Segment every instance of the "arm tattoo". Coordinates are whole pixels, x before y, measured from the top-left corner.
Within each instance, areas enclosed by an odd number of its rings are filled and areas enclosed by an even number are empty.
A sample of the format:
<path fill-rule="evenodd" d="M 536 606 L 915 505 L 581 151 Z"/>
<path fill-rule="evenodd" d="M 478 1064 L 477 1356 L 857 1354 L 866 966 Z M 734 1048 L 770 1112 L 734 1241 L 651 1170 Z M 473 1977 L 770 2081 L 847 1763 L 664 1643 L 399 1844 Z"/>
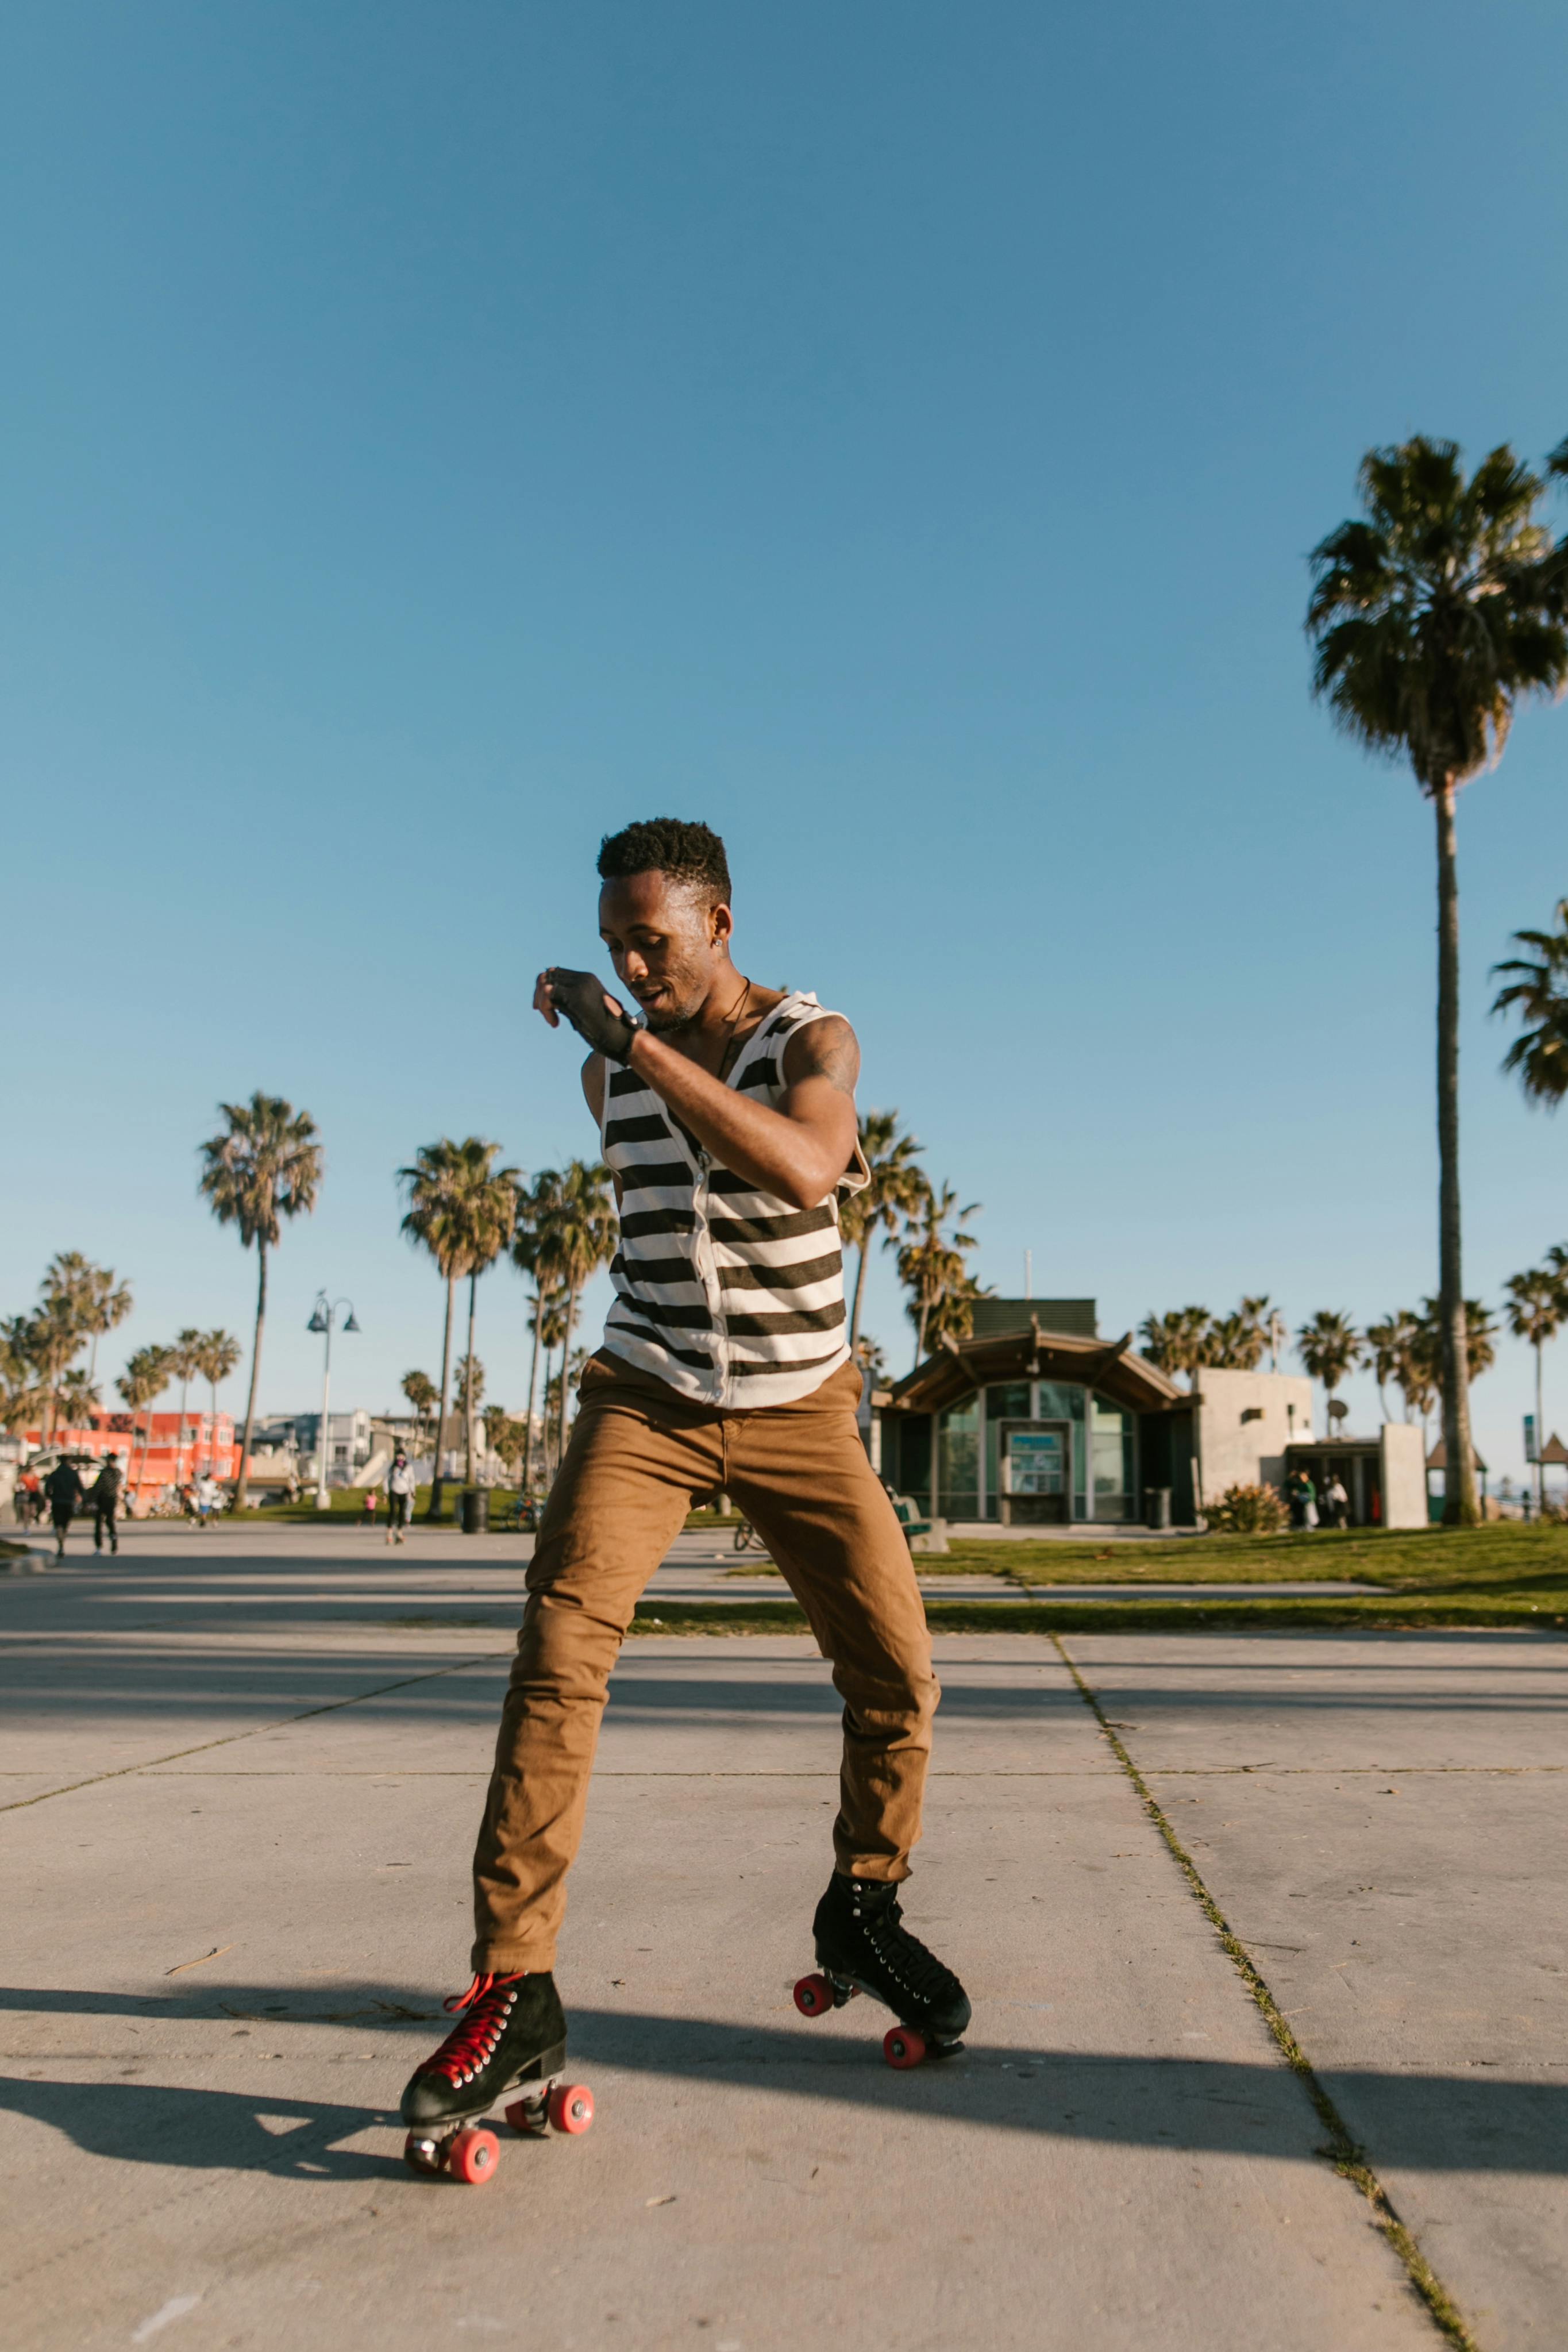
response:
<path fill-rule="evenodd" d="M 858 1044 L 852 1027 L 840 1016 L 815 1021 L 787 1042 L 783 1076 L 789 1085 L 809 1076 L 823 1077 L 837 1090 L 852 1097 L 858 1077 L 860 1063 Z"/>

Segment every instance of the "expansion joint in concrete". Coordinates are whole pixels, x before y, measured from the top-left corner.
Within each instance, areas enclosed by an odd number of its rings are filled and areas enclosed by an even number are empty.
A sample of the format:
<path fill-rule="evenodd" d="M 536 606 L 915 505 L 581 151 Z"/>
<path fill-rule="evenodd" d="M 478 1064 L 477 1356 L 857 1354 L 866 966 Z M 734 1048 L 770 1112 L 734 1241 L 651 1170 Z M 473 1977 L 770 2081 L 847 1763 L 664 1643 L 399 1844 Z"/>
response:
<path fill-rule="evenodd" d="M 1228 1922 L 1194 1862 L 1093 1692 L 1056 1632 L 1049 1636 L 1070 1676 L 1253 2000 L 1286 2063 L 1301 2082 L 1328 2137 L 1319 2152 L 1338 2174 L 1357 2189 L 1367 2200 L 1376 2225 L 1402 2263 L 1412 2290 L 1445 2341 L 1458 2352 L 1482 2352 L 1459 2311 L 1354 2139 L 1245 1946 Z"/>

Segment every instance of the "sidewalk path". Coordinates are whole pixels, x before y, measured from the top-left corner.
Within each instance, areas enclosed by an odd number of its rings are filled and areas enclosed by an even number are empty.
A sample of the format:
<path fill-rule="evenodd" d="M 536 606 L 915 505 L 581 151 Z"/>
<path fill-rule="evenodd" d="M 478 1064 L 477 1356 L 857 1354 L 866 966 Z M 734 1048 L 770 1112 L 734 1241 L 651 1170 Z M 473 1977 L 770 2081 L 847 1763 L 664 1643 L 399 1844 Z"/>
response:
<path fill-rule="evenodd" d="M 888 2352 L 1045 2346 L 1057 2352 L 1402 2352 L 1442 2341 L 1368 2203 L 1318 2155 L 1325 2129 L 1056 1646 L 1026 1637 L 944 1639 L 938 1765 L 908 1914 L 967 1976 L 977 2017 L 962 2059 L 901 2075 L 881 2063 L 882 2014 L 863 2002 L 812 2025 L 794 2012 L 835 1794 L 836 1700 L 809 1642 L 787 1637 L 638 1641 L 619 1670 L 559 1975 L 572 2020 L 572 2067 L 598 2094 L 600 2119 L 586 2139 L 507 2144 L 496 2183 L 477 2191 L 407 2176 L 393 2114 L 400 2085 L 466 1974 L 466 1861 L 510 1645 L 511 1593 L 470 1554 L 328 1553 L 308 1529 L 202 1540 L 136 1531 L 119 1563 L 0 1584 L 0 1825 L 11 1927 L 0 2126 L 7 2342 L 57 2352 L 127 2344 L 402 2349 L 438 2341 L 813 2352 L 868 2332 Z M 1066 1644 L 1149 1785 L 1295 2020 L 1302 2043 L 1487 2348 L 1553 2343 L 1561 2310 L 1560 1978 L 1546 1975 L 1561 1863 L 1542 1837 L 1561 1790 L 1561 1646 L 1414 1638 L 1193 1637 Z M 1365 1764 L 1471 1763 L 1380 1800 Z M 1358 1898 L 1376 1959 L 1336 1969 Z M 1377 1827 L 1376 1804 L 1416 1816 L 1398 1835 Z"/>

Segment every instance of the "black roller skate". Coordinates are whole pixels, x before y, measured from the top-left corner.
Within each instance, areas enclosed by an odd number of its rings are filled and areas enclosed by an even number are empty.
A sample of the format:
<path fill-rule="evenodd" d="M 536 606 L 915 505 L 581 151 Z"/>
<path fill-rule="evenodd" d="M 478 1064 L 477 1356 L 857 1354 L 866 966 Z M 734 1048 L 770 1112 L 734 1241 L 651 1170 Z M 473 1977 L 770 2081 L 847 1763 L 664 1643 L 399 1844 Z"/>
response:
<path fill-rule="evenodd" d="M 500 2158 L 498 2136 L 482 2123 L 510 2090 L 530 2085 L 503 2109 L 506 2125 L 518 2134 L 539 2135 L 550 2127 L 573 2136 L 587 2132 L 594 2118 L 594 2101 L 587 2087 L 560 2079 L 566 2055 L 566 2021 L 552 1976 L 544 1974 L 476 1975 L 467 1991 L 444 2002 L 462 2021 L 413 2074 L 402 2096 L 402 2117 L 410 2127 L 403 2156 L 413 2170 L 426 2174 L 447 2173 L 471 2186 L 491 2179 Z"/>
<path fill-rule="evenodd" d="M 858 1992 L 868 1993 L 892 2010 L 900 2022 L 883 2037 L 883 2053 L 891 2066 L 904 2068 L 958 2052 L 972 2007 L 957 1978 L 903 1926 L 895 1885 L 848 1877 L 836 1871 L 813 1918 L 814 1945 L 821 1972 L 802 1979 L 794 1989 L 795 2003 L 803 2015 L 815 2016 L 844 2004 Z"/>

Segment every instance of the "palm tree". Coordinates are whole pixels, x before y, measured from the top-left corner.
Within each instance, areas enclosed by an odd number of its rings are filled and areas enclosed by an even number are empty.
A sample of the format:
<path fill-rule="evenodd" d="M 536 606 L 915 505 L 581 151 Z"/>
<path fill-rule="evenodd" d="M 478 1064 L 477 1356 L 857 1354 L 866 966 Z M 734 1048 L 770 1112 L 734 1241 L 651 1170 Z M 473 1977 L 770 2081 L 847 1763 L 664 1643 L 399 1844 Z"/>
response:
<path fill-rule="evenodd" d="M 168 1385 L 172 1373 L 172 1352 L 168 1348 L 150 1345 L 132 1352 L 115 1387 L 131 1412 L 132 1422 L 131 1462 L 127 1478 L 128 1505 L 137 1485 L 134 1465 L 137 1413 L 152 1403 Z M 151 1450 L 152 1416 L 150 1412 L 142 1448 L 143 1468 Z"/>
<path fill-rule="evenodd" d="M 227 1128 L 200 1147 L 205 1165 L 197 1188 L 208 1200 L 220 1224 L 237 1224 L 243 1246 L 258 1251 L 258 1286 L 249 1384 L 234 1509 L 244 1509 L 247 1496 L 247 1474 L 267 1305 L 267 1252 L 280 1244 L 281 1220 L 313 1212 L 323 1172 L 323 1155 L 313 1119 L 281 1097 L 269 1097 L 257 1090 L 246 1105 L 219 1104 Z"/>
<path fill-rule="evenodd" d="M 446 1287 L 433 1478 L 426 1518 L 440 1517 L 443 1496 L 442 1451 L 444 1438 L 451 1364 L 452 1325 L 455 1284 L 465 1276 L 473 1283 L 481 1268 L 491 1264 L 510 1234 L 516 1219 L 517 1171 L 495 1171 L 492 1164 L 500 1146 L 472 1136 L 458 1143 L 447 1137 L 417 1150 L 413 1164 L 397 1171 L 410 1201 L 401 1229 L 411 1242 L 431 1253 Z M 468 1353 L 473 1354 L 474 1298 L 471 1287 Z"/>
<path fill-rule="evenodd" d="M 1545 1439 L 1542 1406 L 1542 1350 L 1544 1343 L 1555 1336 L 1568 1309 L 1568 1294 L 1562 1275 L 1546 1266 L 1514 1275 L 1504 1286 L 1510 1300 L 1507 1311 L 1510 1328 L 1514 1336 L 1527 1339 L 1534 1349 L 1536 1459 L 1538 1510 L 1544 1507 L 1543 1465 L 1541 1456 Z"/>
<path fill-rule="evenodd" d="M 68 1370 L 63 1377 L 59 1391 L 59 1405 L 62 1421 L 67 1427 L 81 1427 L 91 1415 L 101 1409 L 101 1392 L 86 1370 L 78 1367 Z"/>
<path fill-rule="evenodd" d="M 171 1352 L 172 1374 L 181 1383 L 179 1448 L 176 1462 L 176 1483 L 183 1483 L 188 1390 L 191 1380 L 200 1375 L 200 1351 L 204 1335 L 199 1329 L 189 1328 L 178 1332 Z"/>
<path fill-rule="evenodd" d="M 857 1347 L 869 1251 L 873 1235 L 881 1230 L 884 1247 L 893 1245 L 897 1226 L 916 1215 L 929 1184 L 916 1160 L 923 1147 L 912 1136 L 899 1132 L 897 1110 L 864 1112 L 859 1122 L 860 1147 L 871 1177 L 865 1188 L 843 1197 L 839 1213 L 842 1244 L 859 1251 L 848 1340 L 852 1354 Z"/>
<path fill-rule="evenodd" d="M 237 1339 L 218 1327 L 201 1335 L 196 1358 L 196 1370 L 208 1382 L 212 1422 L 208 1464 L 210 1475 L 216 1459 L 215 1424 L 217 1416 L 216 1393 L 218 1386 L 229 1378 L 241 1361 L 243 1351 Z"/>
<path fill-rule="evenodd" d="M 464 1418 L 466 1434 L 467 1454 L 466 1484 L 473 1484 L 474 1432 L 480 1416 L 480 1407 L 486 1385 L 486 1374 L 483 1361 L 465 1354 L 455 1368 L 455 1407 Z"/>
<path fill-rule="evenodd" d="M 561 1180 L 557 1171 L 546 1170 L 538 1173 L 532 1185 L 519 1191 L 517 1223 L 509 1253 L 514 1265 L 535 1284 L 528 1321 L 533 1333 L 528 1403 L 525 1417 L 523 1493 L 531 1492 L 533 1463 L 533 1426 L 545 1297 L 554 1284 L 554 1268 L 540 1266 L 540 1236 L 543 1221 L 559 1201 Z"/>
<path fill-rule="evenodd" d="M 1346 1315 L 1332 1310 L 1320 1310 L 1309 1324 L 1303 1325 L 1297 1333 L 1297 1349 L 1308 1375 L 1320 1381 L 1325 1389 L 1329 1406 L 1327 1435 L 1333 1437 L 1333 1406 L 1334 1391 L 1350 1370 L 1364 1360 L 1364 1343 Z"/>
<path fill-rule="evenodd" d="M 1364 519 L 1343 522 L 1317 547 L 1306 627 L 1315 645 L 1313 692 L 1328 701 L 1337 723 L 1372 751 L 1406 759 L 1436 813 L 1438 908 L 1437 1104 L 1442 1379 L 1446 1457 L 1457 1469 L 1446 1479 L 1445 1523 L 1474 1525 L 1479 1517 L 1470 1433 L 1462 1274 L 1458 1143 L 1458 927 L 1455 814 L 1458 789 L 1501 756 L 1517 699 L 1532 692 L 1558 693 L 1568 680 L 1568 636 L 1551 536 L 1532 520 L 1544 486 L 1504 445 L 1490 452 L 1466 482 L 1455 443 L 1421 438 L 1368 452 L 1359 471 Z"/>
<path fill-rule="evenodd" d="M 402 1392 L 413 1409 L 415 1418 L 415 1452 L 423 1450 L 424 1423 L 431 1407 L 437 1402 L 438 1392 L 429 1376 L 421 1370 L 413 1370 L 404 1374 L 400 1384 Z"/>
<path fill-rule="evenodd" d="M 883 1350 L 873 1336 L 862 1334 L 855 1344 L 854 1360 L 862 1372 L 868 1391 L 886 1387 L 889 1376 Z"/>
<path fill-rule="evenodd" d="M 1209 1352 L 1215 1320 L 1207 1308 L 1194 1305 L 1156 1317 L 1151 1312 L 1139 1328 L 1144 1356 L 1158 1368 L 1169 1372 L 1185 1372 L 1193 1386 L 1199 1365 L 1214 1360 Z"/>
<path fill-rule="evenodd" d="M 581 1291 L 593 1274 L 613 1257 L 619 1234 L 609 1170 L 604 1165 L 573 1159 L 560 1174 L 559 1192 L 552 1202 L 537 1215 L 533 1229 L 536 1246 L 536 1275 L 551 1276 L 551 1286 L 566 1294 L 562 1348 L 569 1352 Z M 564 1458 L 570 1383 L 563 1376 L 559 1404 L 556 1463 Z"/>
<path fill-rule="evenodd" d="M 550 1370 L 552 1354 L 566 1341 L 568 1297 L 564 1287 L 547 1288 L 535 1301 L 531 1319 L 536 1336 L 536 1357 L 541 1339 L 544 1354 L 544 1398 L 541 1412 L 541 1465 L 547 1483 L 551 1475 L 549 1430 L 552 1399 L 558 1399 L 558 1390 Z M 531 1475 L 531 1435 L 525 1466 Z"/>
<path fill-rule="evenodd" d="M 1203 1362 L 1218 1369 L 1255 1370 L 1270 1345 L 1270 1333 L 1262 1317 L 1270 1309 L 1267 1297 L 1250 1299 L 1243 1298 L 1237 1312 L 1212 1321 L 1203 1341 Z"/>
<path fill-rule="evenodd" d="M 1410 1367 L 1410 1352 L 1416 1334 L 1416 1321 L 1407 1309 L 1395 1310 L 1379 1322 L 1368 1326 L 1364 1337 L 1377 1387 L 1380 1411 L 1385 1422 L 1389 1417 L 1385 1392 L 1385 1385 L 1391 1381 L 1400 1386 L 1405 1395 L 1406 1422 L 1409 1418 L 1410 1393 L 1405 1377 Z"/>
<path fill-rule="evenodd" d="M 112 1270 L 99 1267 L 78 1251 L 57 1253 L 45 1277 L 45 1296 L 63 1298 L 73 1312 L 79 1328 L 90 1342 L 88 1378 L 89 1384 L 96 1379 L 96 1349 L 99 1338 L 118 1326 L 131 1312 L 132 1295 L 129 1285 L 117 1285 Z"/>
<path fill-rule="evenodd" d="M 37 1369 L 31 1354 L 29 1319 L 19 1316 L 0 1322 L 0 1430 L 8 1434 L 19 1434 L 45 1407 L 45 1397 L 37 1379 Z"/>
<path fill-rule="evenodd" d="M 1523 929 L 1511 935 L 1516 944 L 1532 953 L 1510 959 L 1493 967 L 1493 976 L 1516 975 L 1496 996 L 1491 1010 L 1496 1016 L 1513 1010 L 1527 1025 L 1504 1056 L 1503 1070 L 1519 1072 L 1527 1100 L 1554 1110 L 1568 1091 L 1568 898 L 1556 902 L 1553 930 Z"/>
<path fill-rule="evenodd" d="M 899 1279 L 911 1294 L 906 1309 L 916 1328 L 915 1364 L 925 1360 L 928 1339 L 947 1329 L 956 1338 L 972 1327 L 972 1301 L 980 1292 L 967 1271 L 967 1254 L 978 1246 L 977 1238 L 963 1230 L 947 1231 L 980 1212 L 979 1202 L 959 1208 L 956 1191 L 946 1181 L 938 1191 L 923 1178 L 915 1207 L 905 1214 L 904 1241 L 895 1259 Z"/>
<path fill-rule="evenodd" d="M 27 1321 L 29 1354 L 42 1379 L 45 1394 L 44 1439 L 47 1443 L 57 1418 L 60 1387 L 73 1360 L 80 1351 L 86 1337 L 77 1308 L 66 1294 L 49 1290 L 47 1276 L 43 1302 Z"/>

